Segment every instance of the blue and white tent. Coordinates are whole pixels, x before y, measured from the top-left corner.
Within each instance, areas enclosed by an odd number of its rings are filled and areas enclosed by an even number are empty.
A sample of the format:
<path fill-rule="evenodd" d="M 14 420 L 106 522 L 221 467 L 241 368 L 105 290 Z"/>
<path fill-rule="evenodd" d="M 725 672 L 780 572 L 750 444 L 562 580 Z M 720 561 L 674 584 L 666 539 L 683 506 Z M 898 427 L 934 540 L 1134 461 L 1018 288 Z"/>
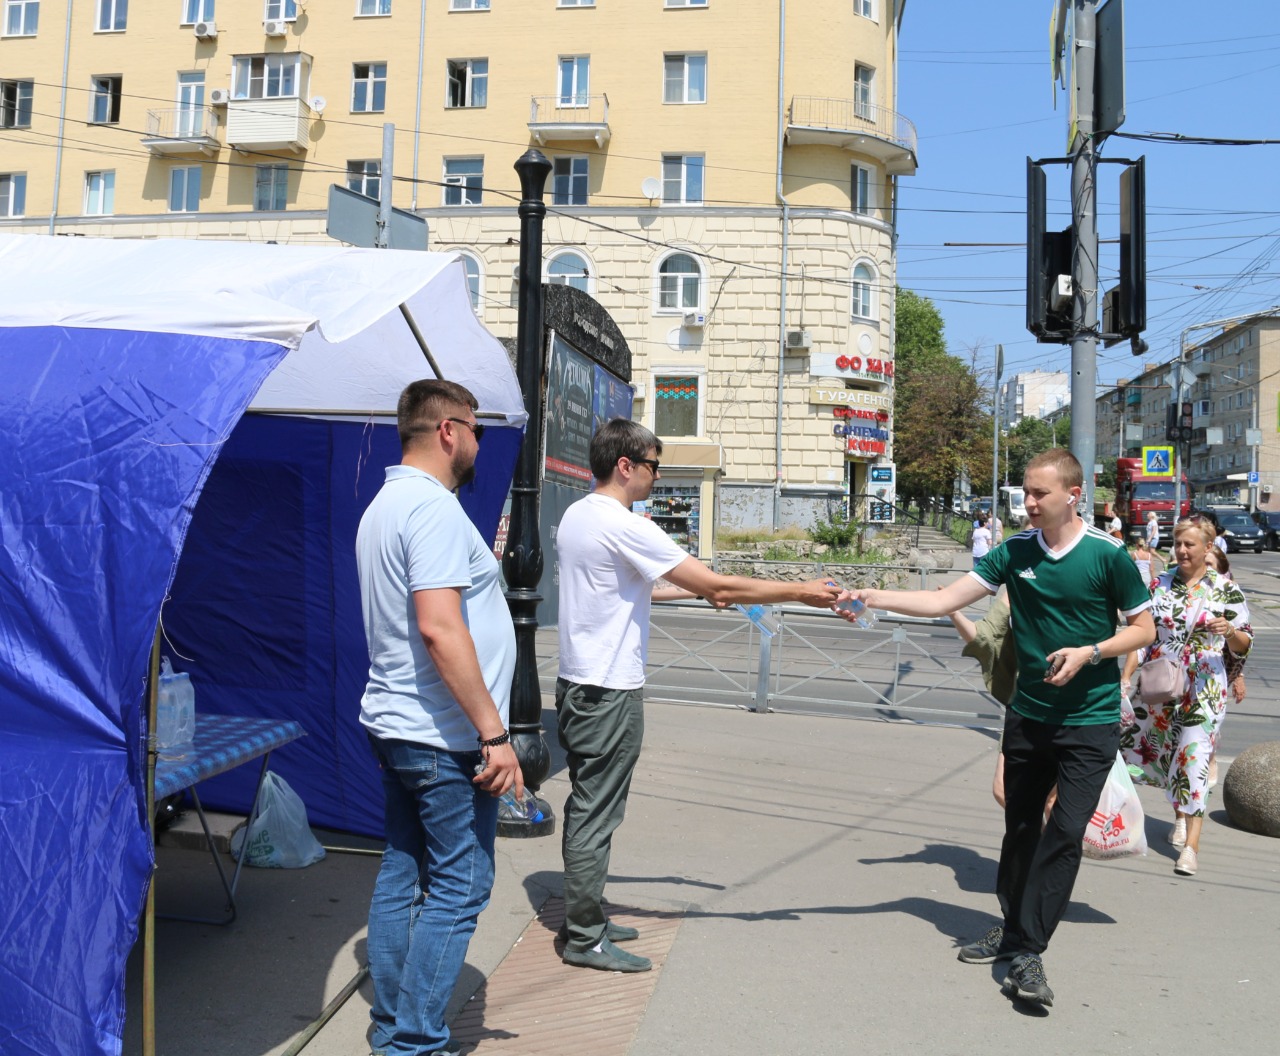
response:
<path fill-rule="evenodd" d="M 475 487 L 461 497 L 483 534 L 492 539 L 514 467 L 527 415 L 508 355 L 470 310 L 464 267 L 454 255 L 245 244 L 0 236 L 0 413 L 0 896 L 0 1050 L 8 1056 L 121 1052 L 125 961 L 134 942 L 154 858 L 146 815 L 146 672 L 157 621 L 162 618 L 176 669 L 191 671 L 199 710 L 298 719 L 310 735 L 280 751 L 272 763 L 306 800 L 313 824 L 379 833 L 381 794 L 355 715 L 367 668 L 354 568 L 354 533 L 360 515 L 399 455 L 393 409 L 405 383 L 438 373 L 473 390 L 487 426 Z M 204 801 L 248 802 L 252 774 L 210 790 Z"/>

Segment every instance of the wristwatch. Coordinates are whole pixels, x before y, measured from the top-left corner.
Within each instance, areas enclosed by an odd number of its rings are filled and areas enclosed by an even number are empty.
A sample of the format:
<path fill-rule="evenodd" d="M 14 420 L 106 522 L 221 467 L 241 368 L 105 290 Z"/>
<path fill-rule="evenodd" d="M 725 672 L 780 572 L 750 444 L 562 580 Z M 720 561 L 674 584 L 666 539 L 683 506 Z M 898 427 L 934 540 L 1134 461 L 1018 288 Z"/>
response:
<path fill-rule="evenodd" d="M 1092 653 L 1088 663 L 1091 665 L 1096 665 L 1102 660 L 1102 655 L 1098 644 L 1094 644 L 1092 647 Z"/>

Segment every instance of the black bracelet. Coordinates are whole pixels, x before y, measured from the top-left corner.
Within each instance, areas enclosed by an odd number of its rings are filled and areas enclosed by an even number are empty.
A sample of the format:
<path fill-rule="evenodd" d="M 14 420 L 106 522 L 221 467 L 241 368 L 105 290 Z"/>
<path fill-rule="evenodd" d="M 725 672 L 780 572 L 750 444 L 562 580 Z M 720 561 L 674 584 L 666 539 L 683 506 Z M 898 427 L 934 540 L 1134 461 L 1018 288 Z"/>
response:
<path fill-rule="evenodd" d="M 496 747 L 508 744 L 510 741 L 510 734 L 505 730 L 503 733 L 493 738 L 487 739 L 477 738 L 481 747 Z"/>

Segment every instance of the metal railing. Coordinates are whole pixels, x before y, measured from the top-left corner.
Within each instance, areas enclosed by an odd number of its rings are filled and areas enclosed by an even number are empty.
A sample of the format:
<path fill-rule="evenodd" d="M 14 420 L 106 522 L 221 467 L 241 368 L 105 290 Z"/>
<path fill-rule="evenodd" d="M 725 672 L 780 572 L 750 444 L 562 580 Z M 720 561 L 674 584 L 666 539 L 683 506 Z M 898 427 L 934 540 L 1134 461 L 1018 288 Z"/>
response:
<path fill-rule="evenodd" d="M 152 110 L 147 112 L 146 133 L 148 137 L 179 139 L 198 138 L 213 138 L 218 127 L 218 119 L 214 110 L 208 107 L 193 107 Z"/>
<path fill-rule="evenodd" d="M 594 95 L 567 93 L 558 95 L 532 97 L 530 124 L 580 125 L 600 126 L 608 124 L 609 104 L 607 95 Z"/>
<path fill-rule="evenodd" d="M 917 133 L 914 124 L 904 116 L 890 109 L 858 100 L 807 96 L 794 96 L 791 101 L 789 123 L 800 127 L 850 132 L 863 132 L 894 143 L 915 154 L 917 153 Z"/>

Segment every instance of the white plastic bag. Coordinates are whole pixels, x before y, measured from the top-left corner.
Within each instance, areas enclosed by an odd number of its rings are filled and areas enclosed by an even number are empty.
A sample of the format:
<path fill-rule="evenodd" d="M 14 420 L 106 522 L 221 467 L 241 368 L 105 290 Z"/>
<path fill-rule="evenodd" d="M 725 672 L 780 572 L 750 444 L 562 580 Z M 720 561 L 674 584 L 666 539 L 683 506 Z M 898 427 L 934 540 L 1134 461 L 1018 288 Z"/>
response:
<path fill-rule="evenodd" d="M 245 864 L 258 867 L 277 868 L 300 868 L 308 866 L 324 858 L 326 853 L 309 828 L 305 805 L 282 777 L 269 771 L 263 781 L 256 814 L 232 836 L 231 853 L 238 860 L 244 846 Z"/>
<path fill-rule="evenodd" d="M 1122 754 L 1118 753 L 1083 839 L 1083 852 L 1086 857 L 1103 860 L 1147 853 L 1143 810 Z"/>
<path fill-rule="evenodd" d="M 193 741 L 195 730 L 195 711 L 194 688 L 186 671 L 175 673 L 167 656 L 162 656 L 157 688 L 156 723 L 156 747 L 159 752 L 170 753 L 179 751 Z"/>

